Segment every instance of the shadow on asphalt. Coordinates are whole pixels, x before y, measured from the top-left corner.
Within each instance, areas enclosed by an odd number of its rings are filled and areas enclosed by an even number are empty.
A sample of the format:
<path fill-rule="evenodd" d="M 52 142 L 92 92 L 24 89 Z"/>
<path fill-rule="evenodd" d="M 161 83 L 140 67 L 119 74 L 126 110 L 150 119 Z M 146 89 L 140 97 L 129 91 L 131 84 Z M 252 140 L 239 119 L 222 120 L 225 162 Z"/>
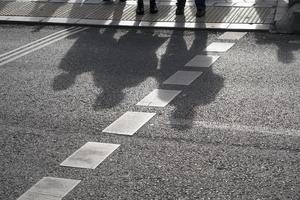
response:
<path fill-rule="evenodd" d="M 199 54 L 207 46 L 208 32 L 202 31 L 188 32 L 194 37 L 187 37 L 186 31 L 180 30 L 171 32 L 171 36 L 163 37 L 160 36 L 150 29 L 131 29 L 127 31 L 114 28 L 91 28 L 82 33 L 72 36 L 76 41 L 62 60 L 59 67 L 64 72 L 55 77 L 52 84 L 54 91 L 66 90 L 74 85 L 77 77 L 84 73 L 88 72 L 92 74 L 95 86 L 100 90 L 93 105 L 95 111 L 112 108 L 121 103 L 125 96 L 124 90 L 138 85 L 145 81 L 148 77 L 154 77 L 158 83 L 158 87 L 164 89 L 169 88 L 162 83 L 174 73 L 179 70 L 189 70 L 202 71 L 204 74 L 198 79 L 205 79 L 205 82 L 197 90 L 202 91 L 196 104 L 190 104 L 180 101 L 172 101 L 171 105 L 176 107 L 169 120 L 177 118 L 188 118 L 192 120 L 196 114 L 195 107 L 208 104 L 214 100 L 217 94 L 223 86 L 224 79 L 213 72 L 211 68 L 207 69 L 197 68 L 192 69 L 184 68 L 184 65 L 195 56 Z M 115 15 L 121 16 L 123 10 L 117 12 L 105 13 L 114 19 Z M 185 18 L 181 15 L 175 21 L 182 22 Z M 182 128 L 187 129 L 192 125 L 187 125 Z M 192 38 L 193 41 L 187 41 L 187 38 Z M 159 50 L 165 52 L 158 55 Z M 173 128 L 179 128 L 174 126 Z"/>
<path fill-rule="evenodd" d="M 263 37 L 260 33 L 256 33 L 255 35 L 256 41 L 257 44 L 262 45 L 273 45 L 276 47 L 277 51 L 277 58 L 279 62 L 284 63 L 290 63 L 297 59 L 294 55 L 293 51 L 298 51 L 300 48 L 300 44 L 289 44 L 288 42 L 290 41 L 291 35 L 283 34 L 277 35 L 279 34 L 268 35 L 268 37 L 264 36 Z M 296 33 L 293 37 L 295 38 L 295 41 L 300 41 L 300 37 L 299 33 L 297 36 Z M 279 39 L 280 37 L 280 41 Z"/>
<path fill-rule="evenodd" d="M 206 79 L 197 90 L 201 91 L 201 96 L 197 97 L 197 104 L 187 104 L 181 101 L 174 101 L 170 104 L 175 107 L 175 109 L 170 119 L 187 117 L 192 120 L 197 112 L 193 111 L 195 107 L 208 104 L 214 100 L 217 94 L 223 86 L 223 78 L 213 72 L 212 68 L 206 69 L 188 69 L 183 66 L 207 46 L 207 31 L 201 31 L 194 32 L 193 41 L 186 41 L 185 31 L 172 31 L 171 37 L 160 37 L 152 31 L 148 29 L 130 29 L 129 31 L 117 32 L 120 30 L 113 28 L 100 29 L 98 28 L 91 28 L 87 31 L 76 35 L 77 39 L 61 62 L 59 68 L 63 70 L 64 72 L 55 77 L 53 83 L 53 89 L 57 91 L 69 89 L 75 82 L 77 77 L 82 74 L 88 72 L 92 74 L 95 86 L 101 90 L 96 99 L 93 106 L 94 110 L 98 111 L 115 107 L 125 98 L 124 90 L 138 85 L 144 81 L 149 77 L 154 77 L 157 81 L 160 88 L 170 87 L 163 84 L 166 79 L 178 70 L 189 70 L 202 71 L 205 73 L 198 79 Z M 156 51 L 167 43 L 162 55 L 158 56 Z M 184 129 L 191 128 L 187 124 Z M 187 43 L 191 44 L 188 47 Z"/>

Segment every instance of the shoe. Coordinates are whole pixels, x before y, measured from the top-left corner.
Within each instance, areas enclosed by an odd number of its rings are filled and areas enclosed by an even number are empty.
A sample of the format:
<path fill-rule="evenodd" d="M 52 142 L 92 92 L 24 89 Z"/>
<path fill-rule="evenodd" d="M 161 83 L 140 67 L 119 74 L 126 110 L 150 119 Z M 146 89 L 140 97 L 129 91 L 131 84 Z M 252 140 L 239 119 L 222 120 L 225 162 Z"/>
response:
<path fill-rule="evenodd" d="M 153 14 L 157 13 L 158 11 L 158 10 L 157 6 L 155 2 L 150 2 L 150 13 Z"/>
<path fill-rule="evenodd" d="M 136 14 L 139 15 L 144 15 L 144 5 L 142 4 L 138 4 L 136 11 Z"/>
<path fill-rule="evenodd" d="M 120 0 L 120 2 L 126 2 L 126 0 Z"/>
<path fill-rule="evenodd" d="M 202 9 L 198 9 L 197 8 L 196 17 L 200 17 L 204 16 L 206 12 L 205 9 L 201 8 Z"/>
<path fill-rule="evenodd" d="M 184 13 L 184 7 L 180 6 L 177 5 L 176 14 L 177 15 L 183 15 Z"/>

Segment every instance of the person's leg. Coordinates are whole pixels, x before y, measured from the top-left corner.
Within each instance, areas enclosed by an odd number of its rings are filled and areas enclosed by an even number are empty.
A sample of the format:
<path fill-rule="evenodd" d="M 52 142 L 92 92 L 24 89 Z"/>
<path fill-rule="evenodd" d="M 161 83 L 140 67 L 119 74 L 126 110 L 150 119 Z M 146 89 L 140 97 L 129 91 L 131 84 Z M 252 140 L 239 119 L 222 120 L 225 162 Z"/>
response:
<path fill-rule="evenodd" d="M 206 7 L 205 0 L 195 0 L 196 8 L 197 8 L 196 17 L 201 17 L 205 15 L 205 11 Z"/>
<path fill-rule="evenodd" d="M 177 4 L 176 15 L 180 15 L 184 14 L 184 9 L 186 1 L 187 0 L 177 0 Z"/>
<path fill-rule="evenodd" d="M 152 13 L 153 14 L 158 12 L 158 10 L 155 0 L 150 0 L 150 13 Z"/>
<path fill-rule="evenodd" d="M 137 0 L 137 5 L 136 14 L 141 15 L 145 14 L 144 13 L 144 7 L 143 0 Z"/>

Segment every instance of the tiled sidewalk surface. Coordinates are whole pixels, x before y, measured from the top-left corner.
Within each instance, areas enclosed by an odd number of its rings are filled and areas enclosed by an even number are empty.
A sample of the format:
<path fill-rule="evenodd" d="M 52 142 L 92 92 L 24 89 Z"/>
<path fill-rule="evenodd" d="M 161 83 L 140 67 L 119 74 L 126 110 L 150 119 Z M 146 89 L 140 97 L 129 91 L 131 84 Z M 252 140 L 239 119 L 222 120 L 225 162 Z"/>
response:
<path fill-rule="evenodd" d="M 176 1 L 172 0 L 161 0 L 158 5 L 159 9 L 159 13 L 155 14 L 149 14 L 147 4 L 145 15 L 139 16 L 135 15 L 136 1 L 128 1 L 124 3 L 117 1 L 104 2 L 99 0 L 43 0 L 19 0 L 15 1 L 7 0 L 0 1 L 0 20 L 5 21 L 23 21 L 47 23 L 85 24 L 94 25 L 107 25 L 130 26 L 143 26 L 166 27 L 197 28 L 244 29 L 256 29 L 269 30 L 269 25 L 273 23 L 277 5 L 277 1 L 272 0 L 258 1 L 248 1 L 238 0 L 224 1 L 217 0 L 207 1 L 207 12 L 205 16 L 200 18 L 195 18 L 195 7 L 192 1 L 188 1 L 185 10 L 185 16 L 175 16 Z M 146 0 L 145 3 L 149 2 Z"/>

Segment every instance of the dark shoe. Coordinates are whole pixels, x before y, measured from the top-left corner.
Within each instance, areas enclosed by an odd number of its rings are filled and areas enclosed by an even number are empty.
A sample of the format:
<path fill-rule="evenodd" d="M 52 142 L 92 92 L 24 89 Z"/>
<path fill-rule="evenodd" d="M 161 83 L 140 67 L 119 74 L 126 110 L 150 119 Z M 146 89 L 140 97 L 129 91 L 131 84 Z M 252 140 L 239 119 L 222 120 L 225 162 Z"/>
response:
<path fill-rule="evenodd" d="M 120 2 L 126 2 L 126 0 L 120 0 Z"/>
<path fill-rule="evenodd" d="M 204 16 L 206 12 L 205 9 L 197 9 L 196 16 L 196 17 L 200 17 Z"/>
<path fill-rule="evenodd" d="M 176 13 L 176 15 L 183 15 L 184 13 L 184 7 L 181 6 L 177 6 Z"/>
<path fill-rule="evenodd" d="M 155 2 L 153 3 L 154 2 L 150 2 L 150 13 L 153 14 L 157 13 L 158 11 L 158 10 L 157 6 Z"/>
<path fill-rule="evenodd" d="M 144 5 L 139 5 L 139 3 L 136 10 L 136 14 L 139 15 L 144 15 Z"/>

